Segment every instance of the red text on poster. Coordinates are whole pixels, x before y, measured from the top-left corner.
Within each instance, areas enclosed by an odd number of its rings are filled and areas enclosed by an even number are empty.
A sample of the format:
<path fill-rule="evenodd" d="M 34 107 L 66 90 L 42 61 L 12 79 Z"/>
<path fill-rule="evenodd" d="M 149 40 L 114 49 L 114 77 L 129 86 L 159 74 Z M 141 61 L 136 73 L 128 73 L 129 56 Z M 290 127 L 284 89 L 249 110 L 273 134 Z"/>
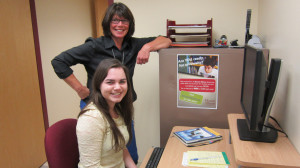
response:
<path fill-rule="evenodd" d="M 179 82 L 179 90 L 181 91 L 198 92 L 215 92 L 215 83 L 216 85 L 215 79 L 180 79 Z"/>

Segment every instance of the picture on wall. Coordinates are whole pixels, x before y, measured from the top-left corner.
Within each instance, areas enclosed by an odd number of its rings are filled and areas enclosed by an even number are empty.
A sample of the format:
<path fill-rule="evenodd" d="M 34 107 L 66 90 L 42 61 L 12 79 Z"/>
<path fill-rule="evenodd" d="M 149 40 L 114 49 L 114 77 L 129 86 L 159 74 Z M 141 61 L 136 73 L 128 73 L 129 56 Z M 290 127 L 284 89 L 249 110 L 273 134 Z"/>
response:
<path fill-rule="evenodd" d="M 219 64 L 219 54 L 178 54 L 177 57 L 177 108 L 192 108 L 213 109 L 217 109 L 218 91 Z"/>

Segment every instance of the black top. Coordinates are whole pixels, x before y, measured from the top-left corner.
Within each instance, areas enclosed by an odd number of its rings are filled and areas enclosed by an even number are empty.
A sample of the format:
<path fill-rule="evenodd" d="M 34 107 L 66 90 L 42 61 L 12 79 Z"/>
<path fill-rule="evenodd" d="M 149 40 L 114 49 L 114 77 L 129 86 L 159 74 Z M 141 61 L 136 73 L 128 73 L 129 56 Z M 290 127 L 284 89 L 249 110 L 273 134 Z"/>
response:
<path fill-rule="evenodd" d="M 103 36 L 99 38 L 88 38 L 84 44 L 75 47 L 63 52 L 54 58 L 51 62 L 55 72 L 59 78 L 64 79 L 71 75 L 73 71 L 70 67 L 77 64 L 83 64 L 86 70 L 88 75 L 87 86 L 90 90 L 90 94 L 92 92 L 92 88 L 91 84 L 94 73 L 97 67 L 102 60 L 109 58 L 115 58 L 121 61 L 124 65 L 128 67 L 130 74 L 130 79 L 132 84 L 133 98 L 134 102 L 137 98 L 137 96 L 133 87 L 132 78 L 134 74 L 134 70 L 136 62 L 137 55 L 141 48 L 147 43 L 152 41 L 157 37 L 139 38 L 135 38 L 133 37 L 128 40 L 123 42 L 121 50 L 118 49 L 115 44 L 111 37 Z M 83 100 L 88 103 L 89 97 Z"/>

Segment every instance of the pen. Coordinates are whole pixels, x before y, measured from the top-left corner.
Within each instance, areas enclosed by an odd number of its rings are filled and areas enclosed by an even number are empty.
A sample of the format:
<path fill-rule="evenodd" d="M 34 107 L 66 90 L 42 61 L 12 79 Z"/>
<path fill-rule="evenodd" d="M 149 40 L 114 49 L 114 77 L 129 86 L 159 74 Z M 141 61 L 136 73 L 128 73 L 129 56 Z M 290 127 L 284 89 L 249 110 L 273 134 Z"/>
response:
<path fill-rule="evenodd" d="M 194 158 L 190 159 L 190 161 L 194 161 L 206 159 L 217 158 L 221 158 L 218 156 L 210 156 L 206 157 Z"/>

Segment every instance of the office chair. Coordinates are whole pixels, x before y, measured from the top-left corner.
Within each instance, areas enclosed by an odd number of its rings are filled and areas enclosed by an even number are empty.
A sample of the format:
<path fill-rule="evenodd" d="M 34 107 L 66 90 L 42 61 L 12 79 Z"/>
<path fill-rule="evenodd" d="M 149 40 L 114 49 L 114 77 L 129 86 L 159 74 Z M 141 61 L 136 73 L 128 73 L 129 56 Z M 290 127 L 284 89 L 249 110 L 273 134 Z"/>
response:
<path fill-rule="evenodd" d="M 57 122 L 47 129 L 45 136 L 45 147 L 47 160 L 50 168 L 76 168 L 78 167 L 79 159 L 78 142 L 77 144 L 76 128 L 77 120 L 75 119 L 65 119 Z"/>

